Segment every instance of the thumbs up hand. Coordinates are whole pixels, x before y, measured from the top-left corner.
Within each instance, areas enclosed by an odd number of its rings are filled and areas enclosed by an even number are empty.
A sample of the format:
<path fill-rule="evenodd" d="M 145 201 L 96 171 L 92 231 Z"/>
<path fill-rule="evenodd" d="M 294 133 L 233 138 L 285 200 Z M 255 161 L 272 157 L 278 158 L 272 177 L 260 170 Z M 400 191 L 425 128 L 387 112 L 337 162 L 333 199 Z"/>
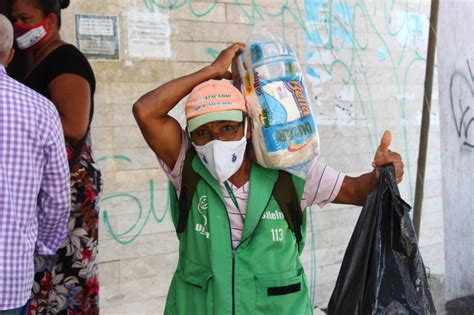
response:
<path fill-rule="evenodd" d="M 382 166 L 388 164 L 393 164 L 395 168 L 396 181 L 399 183 L 402 181 L 404 172 L 404 165 L 400 154 L 393 152 L 389 149 L 391 142 L 391 132 L 388 130 L 386 130 L 383 135 L 381 139 L 380 143 L 376 151 L 372 165 L 375 169 L 377 178 L 378 178 L 380 174 L 379 169 Z"/>

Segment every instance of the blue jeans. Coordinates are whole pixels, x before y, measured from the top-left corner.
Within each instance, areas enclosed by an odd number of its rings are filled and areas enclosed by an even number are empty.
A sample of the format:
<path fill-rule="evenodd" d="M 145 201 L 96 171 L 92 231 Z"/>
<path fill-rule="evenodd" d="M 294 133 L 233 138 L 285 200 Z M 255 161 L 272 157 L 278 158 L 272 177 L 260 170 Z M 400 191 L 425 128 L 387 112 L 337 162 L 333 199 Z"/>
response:
<path fill-rule="evenodd" d="M 7 310 L 0 310 L 0 315 L 27 315 L 29 303 L 26 303 L 24 306 L 19 308 Z"/>

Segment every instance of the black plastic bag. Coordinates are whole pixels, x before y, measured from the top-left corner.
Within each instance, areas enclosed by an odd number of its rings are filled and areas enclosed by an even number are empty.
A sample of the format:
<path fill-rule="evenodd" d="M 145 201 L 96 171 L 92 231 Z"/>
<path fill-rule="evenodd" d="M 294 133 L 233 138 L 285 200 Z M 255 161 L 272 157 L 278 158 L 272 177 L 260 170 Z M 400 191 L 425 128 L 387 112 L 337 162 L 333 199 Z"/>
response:
<path fill-rule="evenodd" d="M 328 314 L 332 315 L 369 314 L 436 314 L 435 308 L 429 288 L 423 262 L 418 249 L 416 235 L 409 214 L 410 206 L 401 199 L 395 178 L 393 165 L 382 167 L 379 181 L 375 190 L 368 198 L 357 223 L 345 254 L 335 287 L 328 305 Z"/>

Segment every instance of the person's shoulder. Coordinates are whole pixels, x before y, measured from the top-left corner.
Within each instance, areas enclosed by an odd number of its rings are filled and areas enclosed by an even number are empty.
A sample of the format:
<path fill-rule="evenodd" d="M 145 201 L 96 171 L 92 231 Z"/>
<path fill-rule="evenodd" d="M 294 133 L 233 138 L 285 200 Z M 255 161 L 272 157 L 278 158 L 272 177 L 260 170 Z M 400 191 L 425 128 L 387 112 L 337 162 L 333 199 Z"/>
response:
<path fill-rule="evenodd" d="M 53 56 L 75 56 L 82 59 L 87 59 L 84 55 L 78 48 L 71 44 L 67 43 L 58 47 L 51 52 L 52 57 Z"/>
<path fill-rule="evenodd" d="M 35 118 L 35 119 L 40 120 L 48 119 L 52 115 L 58 115 L 55 106 L 49 99 L 20 82 L 4 74 L 1 79 L 2 82 L 0 92 L 2 95 L 2 99 L 4 99 L 15 107 L 15 111 L 19 114 L 22 113 Z"/>
<path fill-rule="evenodd" d="M 79 75 L 83 77 L 94 87 L 95 85 L 95 78 L 94 73 L 91 66 L 89 62 L 82 52 L 77 48 L 71 44 L 65 44 L 56 48 L 48 57 L 48 63 L 47 67 L 49 68 L 50 76 L 50 81 L 59 75 L 67 73 L 71 73 Z"/>
<path fill-rule="evenodd" d="M 28 103 L 28 99 L 32 99 L 32 100 L 41 102 L 48 101 L 49 103 L 49 100 L 37 92 L 6 74 L 1 76 L 2 88 L 1 87 L 2 92 L 5 92 L 5 97 L 8 99 L 17 99 L 22 101 L 24 99 Z"/>
<path fill-rule="evenodd" d="M 85 66 L 87 69 L 91 68 L 89 62 L 86 57 L 78 48 L 71 44 L 65 44 L 58 47 L 52 51 L 48 57 L 52 60 L 60 65 L 67 66 L 75 66 L 78 68 L 82 68 Z"/>

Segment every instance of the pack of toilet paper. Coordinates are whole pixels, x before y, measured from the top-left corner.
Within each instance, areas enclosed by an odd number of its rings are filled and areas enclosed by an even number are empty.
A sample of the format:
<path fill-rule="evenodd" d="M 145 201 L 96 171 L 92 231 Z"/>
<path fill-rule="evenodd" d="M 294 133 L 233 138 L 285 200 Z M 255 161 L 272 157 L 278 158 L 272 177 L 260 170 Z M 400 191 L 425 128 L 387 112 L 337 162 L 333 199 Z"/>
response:
<path fill-rule="evenodd" d="M 247 101 L 252 124 L 252 141 L 256 159 L 259 164 L 268 168 L 281 169 L 301 177 L 305 178 L 312 161 L 319 155 L 319 135 L 303 79 L 301 68 L 296 56 L 290 45 L 265 31 L 260 31 L 257 35 L 253 33 L 243 52 L 235 61 L 233 67 L 238 71 L 238 76 L 233 82 L 240 88 Z"/>

